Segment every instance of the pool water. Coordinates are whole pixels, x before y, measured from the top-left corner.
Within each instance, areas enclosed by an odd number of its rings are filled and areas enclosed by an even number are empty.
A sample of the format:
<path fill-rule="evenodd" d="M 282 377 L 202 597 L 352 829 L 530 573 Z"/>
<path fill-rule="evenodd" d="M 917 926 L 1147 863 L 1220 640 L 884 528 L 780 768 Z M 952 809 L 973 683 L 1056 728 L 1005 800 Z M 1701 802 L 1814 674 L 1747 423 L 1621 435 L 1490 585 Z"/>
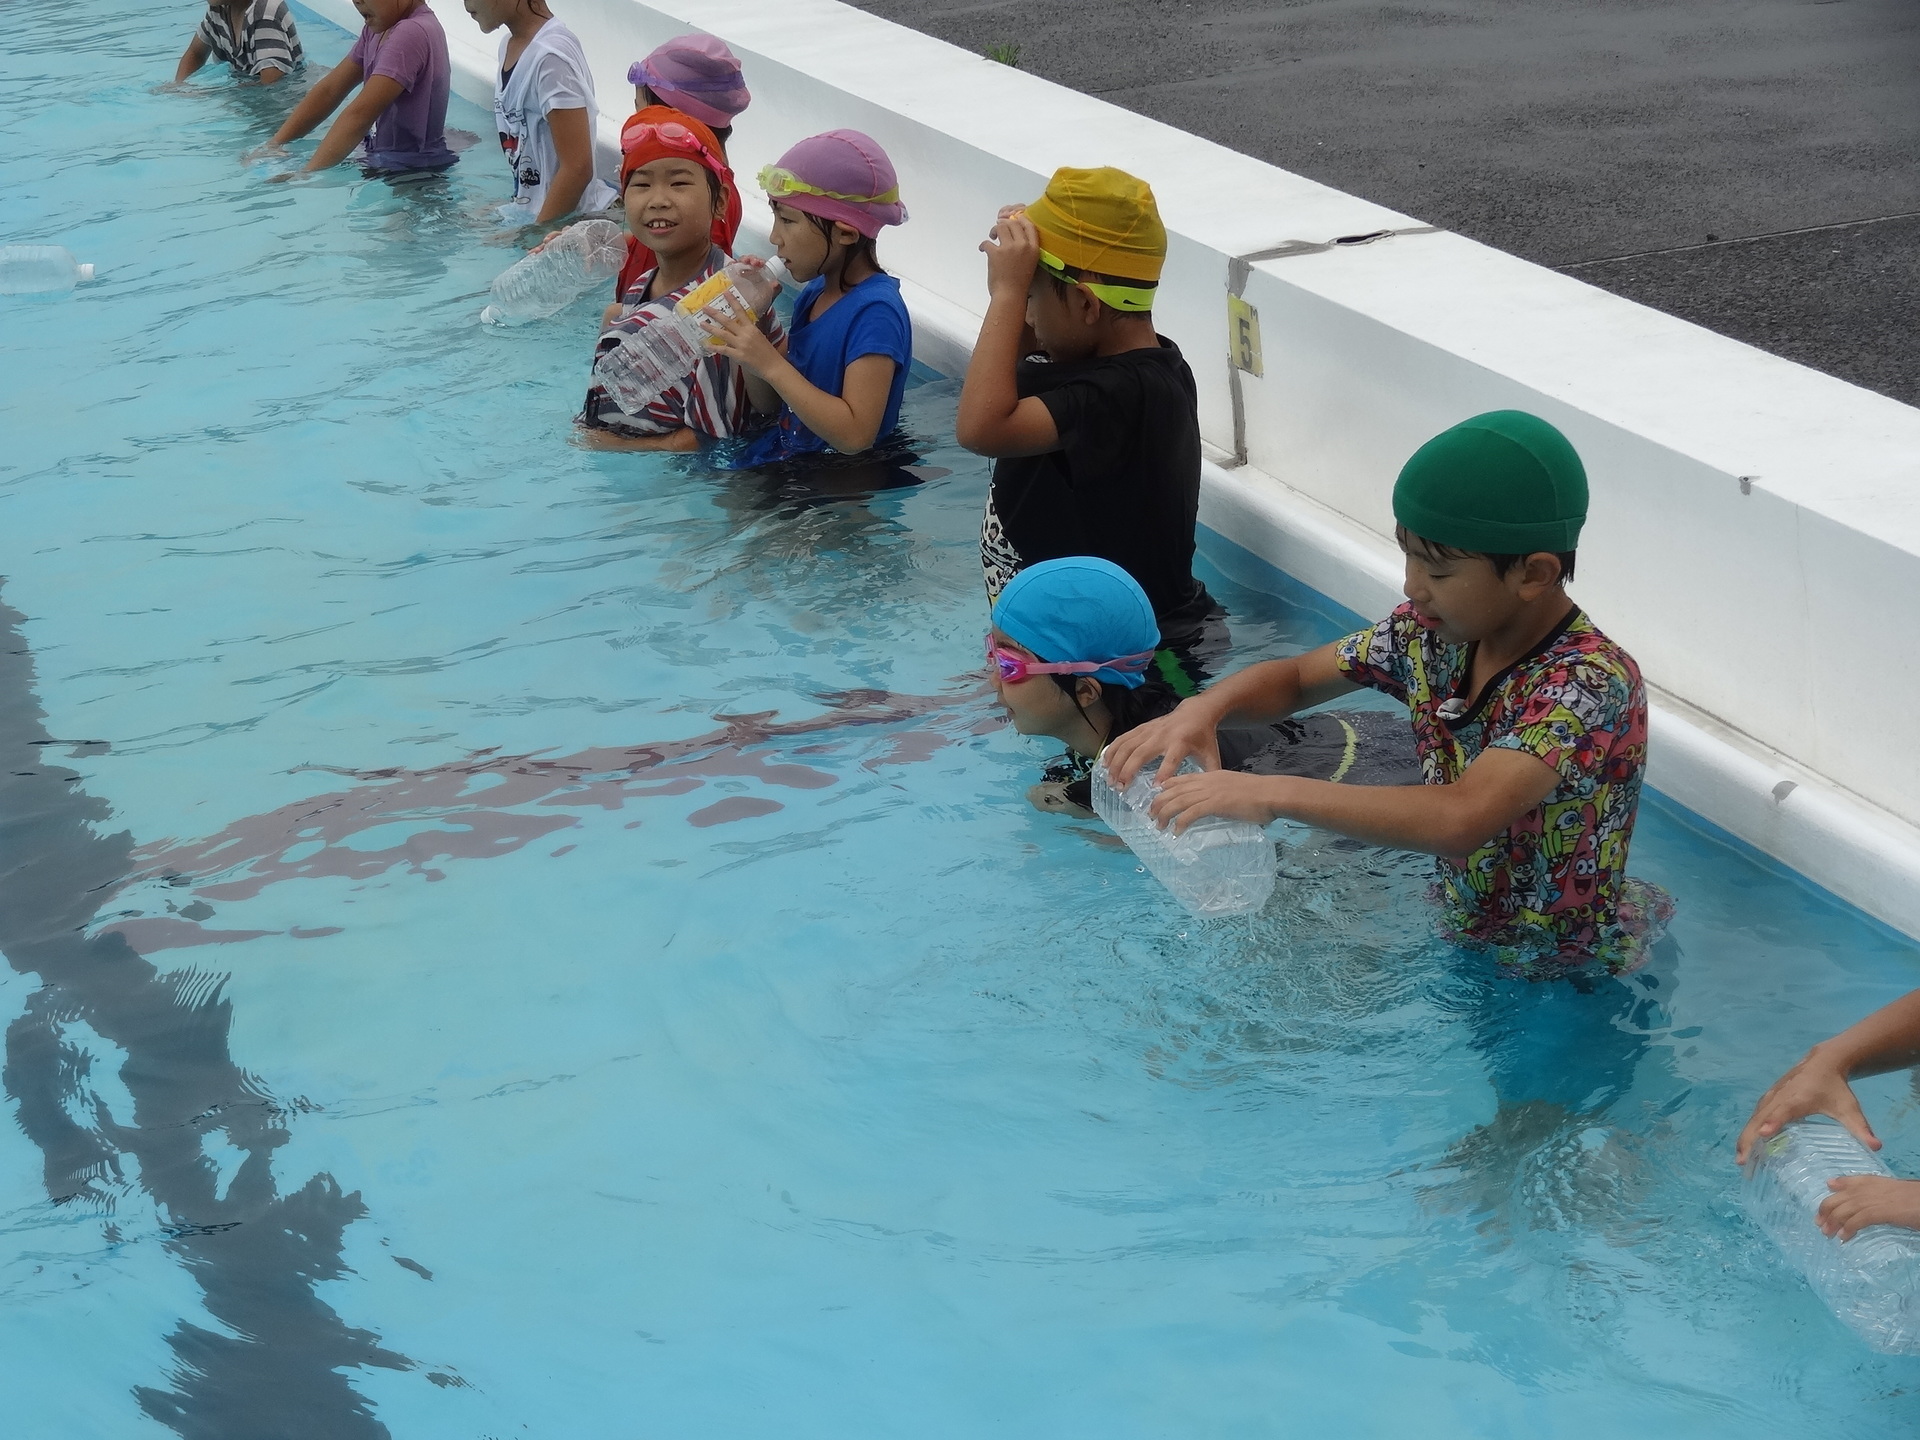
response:
<path fill-rule="evenodd" d="M 1036 814 L 1023 795 L 1048 752 L 1003 728 L 978 674 L 980 464 L 951 445 L 954 382 L 925 375 L 906 403 L 925 484 L 851 496 L 571 445 L 595 303 L 504 335 L 474 323 L 488 280 L 512 258 L 481 217 L 507 190 L 489 141 L 442 181 L 401 190 L 345 172 L 282 188 L 237 163 L 294 97 L 233 87 L 214 70 L 163 94 L 194 8 L 115 0 L 88 10 L 24 0 L 9 9 L 0 240 L 67 242 L 101 277 L 66 300 L 0 302 L 6 356 L 0 671 L 0 1007 L 8 1027 L 0 1150 L 0 1360 L 11 1436 L 472 1437 L 1909 1436 L 1920 1423 L 1920 1364 L 1872 1355 L 1839 1326 L 1741 1218 L 1729 1143 L 1757 1092 L 1806 1046 L 1916 983 L 1916 948 L 1656 799 L 1642 813 L 1634 867 L 1679 898 L 1678 918 L 1647 972 L 1582 990 L 1505 980 L 1430 938 L 1421 862 L 1290 831 L 1275 900 L 1255 919 L 1192 922 L 1096 826 Z M 1205 571 L 1249 660 L 1318 644 L 1355 619 L 1211 537 Z M 1896 1168 L 1920 1173 L 1920 1120 L 1901 1076 L 1862 1085 Z M 348 37 L 300 11 L 310 57 L 331 62 Z M 484 134 L 488 117 L 457 101 L 449 122 Z"/>

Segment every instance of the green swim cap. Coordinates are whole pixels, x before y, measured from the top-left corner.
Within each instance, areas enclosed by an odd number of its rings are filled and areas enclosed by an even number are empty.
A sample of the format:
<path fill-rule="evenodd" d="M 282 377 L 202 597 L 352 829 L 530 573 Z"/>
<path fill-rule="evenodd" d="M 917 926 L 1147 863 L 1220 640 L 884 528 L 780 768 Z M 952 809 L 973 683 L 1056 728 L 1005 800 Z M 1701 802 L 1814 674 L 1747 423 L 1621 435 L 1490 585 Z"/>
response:
<path fill-rule="evenodd" d="M 1524 412 L 1504 409 L 1470 418 L 1439 434 L 1417 450 L 1400 472 L 1392 497 L 1397 524 L 1424 540 L 1462 550 L 1495 554 L 1565 553 L 1575 550 L 1588 507 L 1588 488 L 1584 465 L 1566 437 L 1545 421 Z"/>

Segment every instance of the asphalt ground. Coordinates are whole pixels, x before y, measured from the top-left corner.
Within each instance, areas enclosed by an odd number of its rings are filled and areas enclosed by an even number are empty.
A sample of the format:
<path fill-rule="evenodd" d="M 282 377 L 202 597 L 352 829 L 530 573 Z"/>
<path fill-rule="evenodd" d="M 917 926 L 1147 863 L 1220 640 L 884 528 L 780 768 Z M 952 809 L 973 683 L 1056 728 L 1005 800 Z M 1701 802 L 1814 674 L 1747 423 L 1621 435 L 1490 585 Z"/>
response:
<path fill-rule="evenodd" d="M 1356 0 L 855 0 L 862 8 L 979 52 L 1016 45 L 1018 67 L 1551 267 L 1604 288 L 1911 404 L 1920 404 L 1920 0 L 1437 0 L 1399 5 Z"/>

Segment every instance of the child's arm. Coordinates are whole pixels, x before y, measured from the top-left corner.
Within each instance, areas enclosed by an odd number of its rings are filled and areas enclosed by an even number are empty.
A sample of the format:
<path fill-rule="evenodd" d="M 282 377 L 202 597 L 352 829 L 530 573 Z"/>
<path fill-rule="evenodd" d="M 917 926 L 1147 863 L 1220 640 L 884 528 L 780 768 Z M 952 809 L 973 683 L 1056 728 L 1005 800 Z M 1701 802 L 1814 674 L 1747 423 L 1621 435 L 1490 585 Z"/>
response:
<path fill-rule="evenodd" d="M 1881 1148 L 1850 1087 L 1849 1079 L 1920 1064 L 1920 989 L 1889 1004 L 1833 1038 L 1816 1045 L 1763 1094 L 1739 1136 L 1735 1163 L 1746 1164 L 1755 1144 L 1775 1136 L 1786 1124 L 1813 1114 L 1824 1114 L 1838 1121 L 1872 1150 Z"/>
<path fill-rule="evenodd" d="M 587 111 L 583 108 L 549 110 L 546 117 L 552 134 L 558 170 L 548 185 L 543 204 L 535 223 L 547 223 L 573 213 L 593 177 L 592 137 Z"/>
<path fill-rule="evenodd" d="M 609 451 L 695 453 L 699 448 L 699 434 L 686 426 L 660 435 L 625 435 L 605 427 L 583 427 L 577 431 L 576 442 L 586 448 Z"/>
<path fill-rule="evenodd" d="M 335 66 L 319 79 L 300 100 L 269 143 L 275 148 L 306 136 L 323 123 L 362 80 L 364 72 L 358 62 L 348 59 Z"/>
<path fill-rule="evenodd" d="M 988 257 L 989 303 L 963 385 L 956 420 L 956 438 L 963 447 L 990 458 L 1036 455 L 1058 449 L 1061 441 L 1052 414 L 1040 398 L 1018 396 L 1017 369 L 1026 328 L 1027 297 L 1038 266 L 1039 233 L 1023 212 L 1003 213 L 989 239 L 979 247 Z"/>
<path fill-rule="evenodd" d="M 376 74 L 366 79 L 359 92 L 335 120 L 304 168 L 309 173 L 331 168 L 345 160 L 373 128 L 382 113 L 406 92 L 403 84 L 391 76 Z"/>
<path fill-rule="evenodd" d="M 203 37 L 196 31 L 178 64 L 174 83 L 178 84 L 186 80 L 204 66 L 211 52 L 209 46 Z"/>
<path fill-rule="evenodd" d="M 841 454 L 858 454 L 875 444 L 891 390 L 897 365 L 891 356 L 876 353 L 862 356 L 849 363 L 842 380 L 841 395 L 833 396 L 812 385 L 764 334 L 755 320 L 742 316 L 709 316 L 721 352 L 764 381 L 812 432 Z"/>
<path fill-rule="evenodd" d="M 1347 785 L 1292 776 L 1262 776 L 1226 771 L 1178 776 L 1166 783 L 1150 814 L 1176 834 L 1209 814 L 1263 825 L 1279 817 L 1323 828 L 1373 844 L 1444 856 L 1464 856 L 1502 833 L 1540 804 L 1559 786 L 1560 776 L 1545 760 L 1518 750 L 1501 748 L 1484 751 L 1453 784 L 1388 787 Z"/>
<path fill-rule="evenodd" d="M 1105 762 L 1116 783 L 1124 788 L 1147 763 L 1164 756 L 1158 777 L 1162 784 L 1173 778 L 1183 760 L 1192 756 L 1211 772 L 1220 768 L 1216 731 L 1230 719 L 1258 723 L 1274 722 L 1360 688 L 1339 670 L 1331 643 L 1301 656 L 1256 664 L 1221 680 L 1202 693 L 1184 701 L 1170 713 L 1115 738 L 1105 753 Z"/>

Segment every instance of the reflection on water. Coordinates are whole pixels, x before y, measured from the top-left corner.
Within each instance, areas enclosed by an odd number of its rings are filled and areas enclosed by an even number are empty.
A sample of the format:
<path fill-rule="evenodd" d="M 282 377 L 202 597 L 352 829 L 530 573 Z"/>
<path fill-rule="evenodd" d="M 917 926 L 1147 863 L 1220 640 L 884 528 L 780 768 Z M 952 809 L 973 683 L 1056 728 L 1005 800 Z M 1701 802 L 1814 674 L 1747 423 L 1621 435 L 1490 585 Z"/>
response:
<path fill-rule="evenodd" d="M 14 969 L 40 983 L 7 1033 L 4 1084 L 24 1132 L 43 1152 L 45 1187 L 53 1204 L 98 1213 L 111 1243 L 145 1227 L 138 1216 L 150 1200 L 169 1250 L 197 1284 L 218 1330 L 182 1321 L 167 1340 L 176 1358 L 168 1389 L 141 1388 L 137 1397 L 144 1412 L 193 1440 L 356 1440 L 388 1434 L 350 1383 L 349 1372 L 360 1367 L 413 1368 L 368 1331 L 348 1325 L 315 1294 L 315 1284 L 342 1275 L 342 1232 L 367 1212 L 362 1199 L 322 1173 L 290 1188 L 273 1172 L 273 1152 L 289 1139 L 283 1114 L 258 1080 L 234 1062 L 228 1043 L 231 1013 L 218 976 L 192 970 L 162 974 L 118 933 L 83 934 L 98 905 L 133 869 L 131 836 L 97 832 L 110 808 L 79 788 L 80 776 L 48 760 L 61 743 L 48 736 L 18 613 L 0 603 L 0 947 Z M 124 1058 L 117 1076 L 131 1100 L 131 1113 L 118 1113 L 101 1092 L 116 1088 L 95 1069 L 102 1051 Z M 245 1157 L 226 1183 L 208 1149 L 223 1142 Z"/>

